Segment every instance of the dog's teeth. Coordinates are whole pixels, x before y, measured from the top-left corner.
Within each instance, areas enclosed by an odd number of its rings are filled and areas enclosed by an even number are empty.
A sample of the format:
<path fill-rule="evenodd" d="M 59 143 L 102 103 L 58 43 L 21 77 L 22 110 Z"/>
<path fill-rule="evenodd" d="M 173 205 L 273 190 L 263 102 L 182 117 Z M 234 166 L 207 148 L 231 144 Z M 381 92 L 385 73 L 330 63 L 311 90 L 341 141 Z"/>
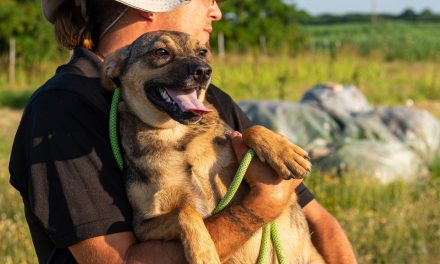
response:
<path fill-rule="evenodd" d="M 170 103 L 175 104 L 174 100 L 172 100 L 168 94 L 165 89 L 161 88 L 159 90 L 161 96 L 166 102 Z"/>
<path fill-rule="evenodd" d="M 167 101 L 165 102 L 167 102 L 171 103 L 172 101 L 168 94 L 167 93 L 164 89 L 160 89 L 160 93 L 163 99 Z"/>
<path fill-rule="evenodd" d="M 163 98 L 164 98 L 164 100 L 167 95 L 165 90 L 164 89 L 160 89 L 160 93 Z"/>

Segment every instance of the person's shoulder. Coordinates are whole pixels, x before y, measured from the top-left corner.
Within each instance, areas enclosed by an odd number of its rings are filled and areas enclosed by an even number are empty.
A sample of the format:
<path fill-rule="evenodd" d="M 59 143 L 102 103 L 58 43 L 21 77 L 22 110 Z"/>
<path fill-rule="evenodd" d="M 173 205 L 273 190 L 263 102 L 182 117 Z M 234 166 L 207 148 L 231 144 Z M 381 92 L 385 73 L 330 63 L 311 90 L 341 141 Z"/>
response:
<path fill-rule="evenodd" d="M 210 84 L 209 86 L 208 93 L 218 96 L 226 97 L 232 100 L 230 95 L 228 94 L 216 85 L 214 84 Z"/>
<path fill-rule="evenodd" d="M 33 93 L 29 100 L 25 111 L 29 109 L 43 109 L 46 111 L 67 111 L 71 112 L 81 110 L 78 108 L 82 105 L 94 105 L 99 107 L 103 107 L 107 106 L 101 90 L 99 78 L 88 78 L 83 76 L 72 74 L 57 74 L 50 79 Z M 107 110 L 104 107 L 103 112 Z"/>
<path fill-rule="evenodd" d="M 32 96 L 31 100 L 43 94 L 48 93 L 73 93 L 82 96 L 89 96 L 93 94 L 93 92 L 100 92 L 100 82 L 99 78 L 90 78 L 83 76 L 74 74 L 64 73 L 60 73 L 62 74 L 57 74 L 50 79 L 37 90 Z"/>
<path fill-rule="evenodd" d="M 233 102 L 233 100 L 230 95 L 225 92 L 217 86 L 213 84 L 210 84 L 210 85 L 207 92 L 207 100 L 211 103 L 215 105 L 231 105 Z"/>

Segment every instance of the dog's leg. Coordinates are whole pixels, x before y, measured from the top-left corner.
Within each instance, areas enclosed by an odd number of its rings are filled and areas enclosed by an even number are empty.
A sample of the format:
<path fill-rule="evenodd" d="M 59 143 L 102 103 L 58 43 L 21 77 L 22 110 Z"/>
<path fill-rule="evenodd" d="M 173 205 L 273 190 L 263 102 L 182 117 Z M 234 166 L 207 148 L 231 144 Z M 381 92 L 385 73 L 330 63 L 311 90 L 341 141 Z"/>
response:
<path fill-rule="evenodd" d="M 295 145 L 289 142 L 287 138 L 271 131 L 261 126 L 253 126 L 243 131 L 243 137 L 244 143 L 255 151 L 260 160 L 270 165 L 283 179 L 298 178 L 296 179 L 302 178 L 309 174 L 311 170 L 311 164 L 307 152 Z"/>
<path fill-rule="evenodd" d="M 215 245 L 206 227 L 200 214 L 192 208 L 187 206 L 182 208 L 179 215 L 179 224 L 182 230 L 181 234 L 181 238 L 185 251 L 186 256 L 189 263 L 206 264 L 220 264 L 221 262 L 217 253 Z"/>
<path fill-rule="evenodd" d="M 136 217 L 134 223 L 134 230 L 138 239 L 142 241 L 155 240 L 170 240 L 179 238 L 180 230 L 178 219 L 179 209 L 176 209 L 171 212 L 154 218 L 149 219 L 145 219 L 141 217 Z"/>
<path fill-rule="evenodd" d="M 183 206 L 183 207 L 176 209 L 170 213 L 144 221 L 143 221 L 141 225 L 135 226 L 135 229 L 137 237 L 142 240 L 164 239 L 166 240 L 178 238 L 180 233 L 180 237 L 184 250 L 187 261 L 191 264 L 219 264 L 221 263 L 214 243 L 206 227 L 200 214 L 192 208 L 188 206 Z"/>

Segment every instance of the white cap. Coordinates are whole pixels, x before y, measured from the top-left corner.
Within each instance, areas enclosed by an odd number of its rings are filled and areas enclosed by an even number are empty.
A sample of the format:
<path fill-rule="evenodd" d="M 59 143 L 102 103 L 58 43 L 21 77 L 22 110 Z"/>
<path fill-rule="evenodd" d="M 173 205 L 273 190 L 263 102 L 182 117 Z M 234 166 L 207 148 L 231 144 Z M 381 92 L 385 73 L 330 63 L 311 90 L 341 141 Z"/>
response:
<path fill-rule="evenodd" d="M 136 9 L 149 12 L 167 12 L 172 10 L 176 8 L 182 4 L 192 0 L 114 0 L 116 1 Z M 55 19 L 55 16 L 59 8 L 62 4 L 69 0 L 41 0 L 41 3 L 44 17 L 50 22 L 53 23 Z"/>
<path fill-rule="evenodd" d="M 148 12 L 167 12 L 172 10 L 176 8 L 182 4 L 190 1 L 192 0 L 115 0 L 118 2 L 136 9 Z"/>

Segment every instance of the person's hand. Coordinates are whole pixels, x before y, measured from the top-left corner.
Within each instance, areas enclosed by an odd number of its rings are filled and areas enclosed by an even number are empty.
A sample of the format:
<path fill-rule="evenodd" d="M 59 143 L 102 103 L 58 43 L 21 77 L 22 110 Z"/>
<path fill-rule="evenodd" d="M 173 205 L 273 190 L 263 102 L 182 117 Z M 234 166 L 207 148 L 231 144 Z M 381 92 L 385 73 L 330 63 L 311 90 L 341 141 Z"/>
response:
<path fill-rule="evenodd" d="M 258 216 L 263 218 L 267 222 L 269 222 L 276 218 L 281 214 L 292 199 L 292 196 L 296 188 L 302 181 L 298 179 L 284 180 L 278 175 L 270 167 L 262 163 L 255 155 L 246 173 L 245 178 L 250 187 L 250 192 L 243 202 L 243 205 L 254 211 Z M 243 142 L 241 134 L 235 131 L 230 136 L 233 148 L 239 163 L 249 149 Z"/>

